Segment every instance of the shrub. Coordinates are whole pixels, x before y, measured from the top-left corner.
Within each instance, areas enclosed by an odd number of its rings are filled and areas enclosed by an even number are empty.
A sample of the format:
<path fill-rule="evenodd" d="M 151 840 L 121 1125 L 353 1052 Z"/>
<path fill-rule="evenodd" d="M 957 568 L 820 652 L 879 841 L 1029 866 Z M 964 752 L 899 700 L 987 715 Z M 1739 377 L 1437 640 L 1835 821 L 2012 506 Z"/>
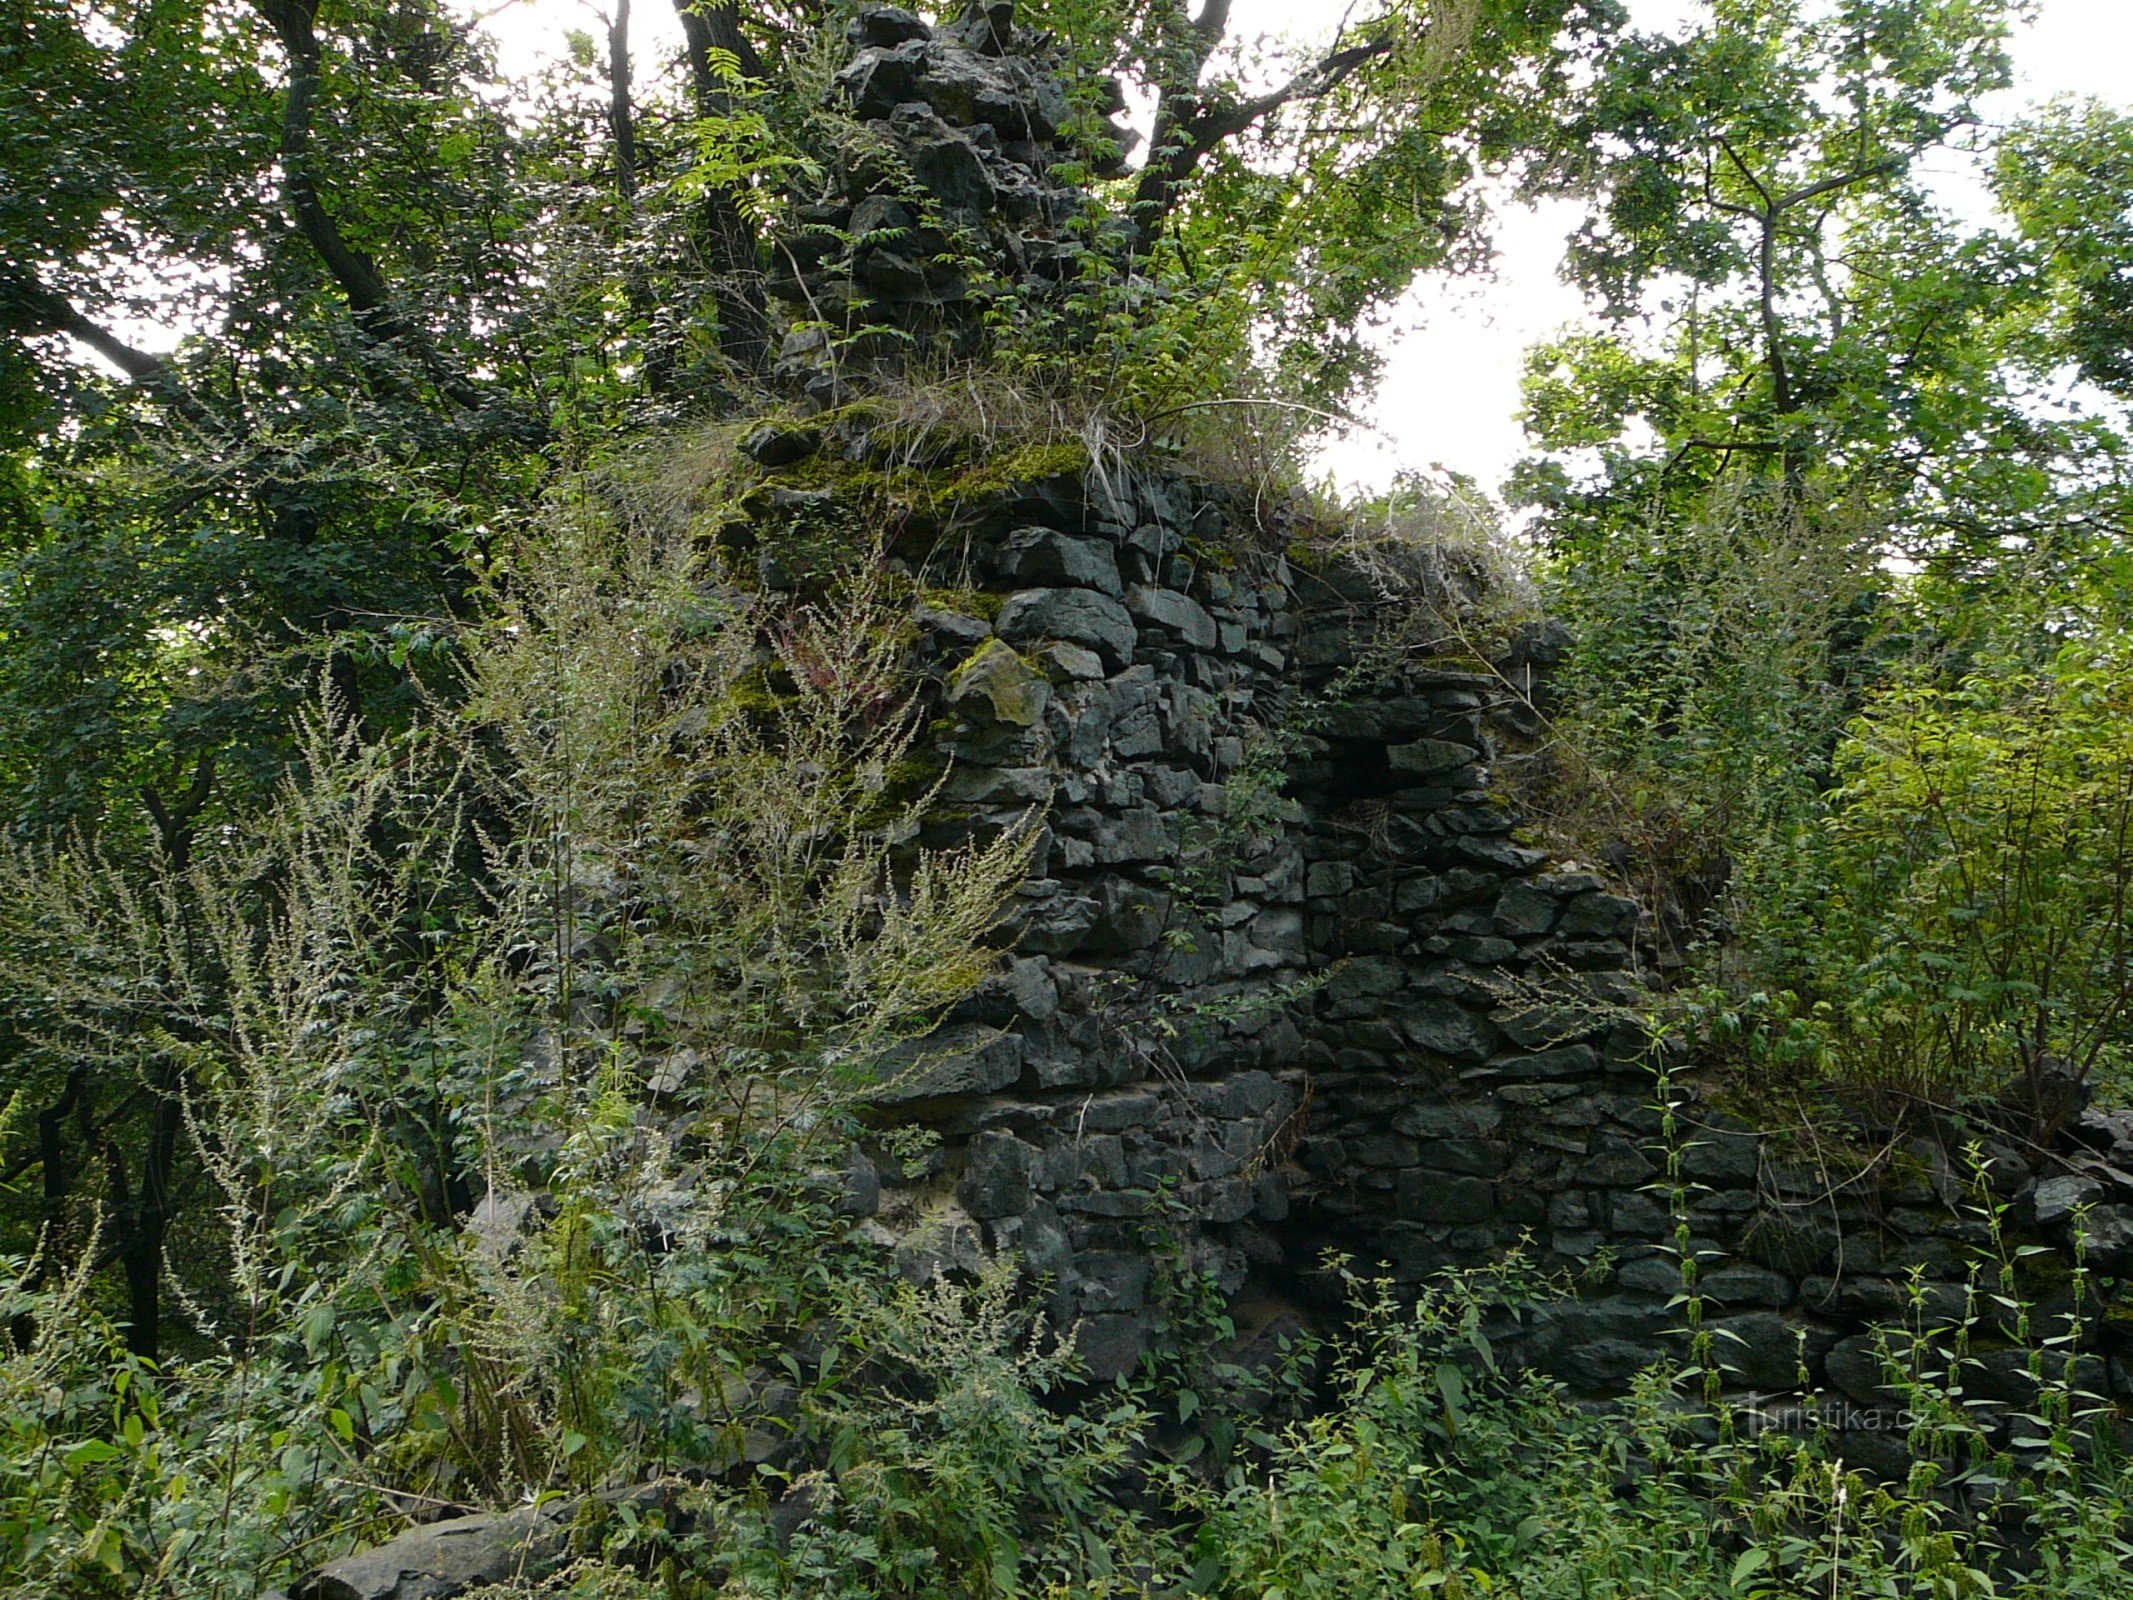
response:
<path fill-rule="evenodd" d="M 1618 530 L 1560 553 L 1545 571 L 1548 607 L 1570 630 L 1569 654 L 1551 678 L 1549 782 L 1531 797 L 1571 853 L 1616 864 L 1653 908 L 1676 913 L 1662 923 L 1670 954 L 1722 959 L 1727 932 L 1753 925 L 1790 884 L 1795 841 L 1816 816 L 1846 718 L 1856 709 L 1847 681 L 1858 673 L 1873 589 L 1860 554 L 1871 535 L 1837 510 L 1778 504 L 1746 487 L 1715 491 L 1700 517 Z"/>
<path fill-rule="evenodd" d="M 1842 1078 L 1951 1103 L 2016 1092 L 2040 1123 L 2069 1109 L 2064 1079 L 2123 1078 L 2129 1037 L 2128 896 L 2133 887 L 2133 658 L 2123 637 L 2072 640 L 2045 666 L 2003 662 L 1950 688 L 1906 687 L 1882 695 L 1852 726 L 1837 755 L 1827 817 L 1809 838 L 1793 916 L 1771 932 L 1797 963 L 1801 989 L 1824 1027 L 1827 1066 Z"/>
<path fill-rule="evenodd" d="M 16 854 L 0 927 L 0 971 L 19 1044 L 10 1139 L 22 1139 L 60 1074 L 84 1073 L 100 1112 L 59 1130 L 99 1164 L 157 1154 L 156 1207 L 48 1180 L 7 1295 L 13 1341 L 0 1367 L 0 1562 L 10 1593 L 250 1595 L 415 1507 L 505 1501 L 728 1460 L 736 1383 L 871 1272 L 811 1172 L 894 1046 L 924 1032 L 985 973 L 1005 898 L 1024 873 L 1025 831 L 943 853 L 908 846 L 930 795 L 897 793 L 893 780 L 920 729 L 900 603 L 871 568 L 809 606 L 782 610 L 711 584 L 670 518 L 641 512 L 624 487 L 557 506 L 496 577 L 490 620 L 459 643 L 466 691 L 409 734 L 370 738 L 324 693 L 273 804 L 199 840 L 189 860 L 124 866 L 81 841 Z M 111 1295 L 98 1273 L 136 1254 L 176 1302 Z"/>

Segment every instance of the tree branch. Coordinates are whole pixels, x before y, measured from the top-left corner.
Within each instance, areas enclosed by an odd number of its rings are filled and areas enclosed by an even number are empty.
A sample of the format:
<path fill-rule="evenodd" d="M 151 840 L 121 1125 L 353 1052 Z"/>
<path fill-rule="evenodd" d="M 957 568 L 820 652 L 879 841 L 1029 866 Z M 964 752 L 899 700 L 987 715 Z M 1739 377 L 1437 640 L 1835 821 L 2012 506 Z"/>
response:
<path fill-rule="evenodd" d="M 218 752 L 207 750 L 200 756 L 190 786 L 176 802 L 166 802 L 152 785 L 142 785 L 139 793 L 152 818 L 168 863 L 175 873 L 182 874 L 188 869 L 196 822 L 213 794 Z"/>
<path fill-rule="evenodd" d="M 1372 60 L 1391 53 L 1395 39 L 1389 32 L 1376 40 L 1338 48 L 1276 89 L 1226 107 L 1202 107 L 1199 79 L 1227 27 L 1230 0 L 1208 0 L 1200 16 L 1191 23 L 1187 68 L 1160 92 L 1149 159 L 1135 190 L 1131 211 L 1134 227 L 1134 256 L 1143 257 L 1155 244 L 1187 178 L 1215 148 L 1293 101 L 1323 99 Z"/>
<path fill-rule="evenodd" d="M 1200 14 L 1192 23 L 1193 30 L 1205 43 L 1209 52 L 1226 35 L 1233 0 L 1205 0 Z"/>
<path fill-rule="evenodd" d="M 1207 148 L 1242 131 L 1292 101 L 1324 98 L 1369 61 L 1391 52 L 1392 41 L 1388 38 L 1335 52 L 1283 86 L 1220 113 L 1209 113 L 1200 119 Z"/>
<path fill-rule="evenodd" d="M 350 244 L 318 188 L 311 164 L 312 132 L 320 92 L 321 52 L 315 26 L 318 0 L 252 0 L 256 9 L 275 28 L 288 61 L 279 152 L 286 198 L 294 224 L 326 267 L 360 326 L 381 339 L 396 343 L 418 360 L 443 398 L 463 412 L 493 412 L 490 396 L 393 305 L 388 284 L 371 256 Z M 546 442 L 546 421 L 506 398 L 510 433 L 532 445 Z"/>
<path fill-rule="evenodd" d="M 166 359 L 134 348 L 89 319 L 67 299 L 20 270 L 0 267 L 0 331 L 22 337 L 55 332 L 68 334 L 97 352 L 136 383 L 146 383 L 163 375 L 167 368 Z"/>
<path fill-rule="evenodd" d="M 285 189 L 296 226 L 322 259 L 358 317 L 373 317 L 396 332 L 404 331 L 388 309 L 387 287 L 372 258 L 348 244 L 337 222 L 323 202 L 311 171 L 310 146 L 320 80 L 320 49 L 315 29 L 317 0 L 253 0 L 262 15 L 274 26 L 288 60 L 288 82 L 284 98 L 280 150 Z"/>
<path fill-rule="evenodd" d="M 1910 157 L 1906 155 L 1894 155 L 1864 167 L 1830 177 L 1788 192 L 1776 201 L 1774 209 L 1781 210 L 1830 192 L 1883 176 L 1891 175 L 1907 167 Z"/>

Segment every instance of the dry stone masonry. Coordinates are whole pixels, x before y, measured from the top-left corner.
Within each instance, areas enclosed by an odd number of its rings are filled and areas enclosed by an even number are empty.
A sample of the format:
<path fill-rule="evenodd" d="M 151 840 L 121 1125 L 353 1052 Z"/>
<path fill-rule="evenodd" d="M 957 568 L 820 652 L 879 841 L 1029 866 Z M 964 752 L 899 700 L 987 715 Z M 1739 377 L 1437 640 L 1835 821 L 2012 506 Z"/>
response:
<path fill-rule="evenodd" d="M 1854 1458 L 1896 1448 L 1869 1326 L 1906 1315 L 1916 1268 L 1930 1309 L 1959 1310 L 1989 1197 L 2020 1235 L 2064 1247 L 2078 1207 L 2093 1206 L 2096 1266 L 2133 1273 L 2133 1126 L 2090 1116 L 2057 1152 L 1993 1148 L 1988 1198 L 1949 1136 L 1922 1136 L 1858 1171 L 1788 1156 L 1676 1083 L 1678 1133 L 1669 1154 L 1651 1053 L 1635 1020 L 1640 909 L 1594 873 L 1534 849 L 1490 783 L 1499 747 L 1522 733 L 1546 635 L 1500 659 L 1443 661 L 1386 647 L 1418 606 L 1458 607 L 1456 583 L 1385 584 L 1386 560 L 1295 559 L 1254 499 L 1145 459 L 1029 474 L 956 504 L 953 560 L 919 580 L 966 588 L 915 610 L 941 713 L 931 751 L 947 771 L 934 844 L 1015 826 L 1036 806 L 1047 818 L 1003 969 L 927 1044 L 886 1065 L 877 1116 L 937 1128 L 942 1143 L 922 1162 L 856 1156 L 849 1202 L 917 1274 L 1013 1251 L 1098 1378 L 1131 1368 L 1164 1326 L 1160 1280 L 1180 1265 L 1258 1303 L 1325 1301 L 1324 1253 L 1339 1249 L 1407 1284 L 1518 1249 L 1583 1281 L 1581 1297 L 1527 1317 L 1512 1343 L 1588 1394 L 1610 1394 L 1662 1353 L 1680 1320 L 1682 1225 L 1734 1389 L 1785 1392 L 1805 1373 L 1861 1430 Z M 1057 172 L 1078 156 L 1049 46 L 992 3 L 939 30 L 892 6 L 861 12 L 840 89 L 886 155 L 850 164 L 843 199 L 806 216 L 783 289 L 803 327 L 786 342 L 786 377 L 822 406 L 848 393 L 854 349 L 884 370 L 932 337 L 960 349 L 1001 284 L 1036 297 L 1086 265 L 1082 195 Z M 768 429 L 758 459 L 804 465 L 819 438 Z M 1983 1392 L 2020 1404 L 2019 1360 L 1987 1354 Z M 2048 1312 L 2065 1301 L 2063 1254 L 2029 1275 Z M 2099 1382 L 2126 1393 L 2133 1371 L 2100 1343 Z"/>
<path fill-rule="evenodd" d="M 793 327 L 782 346 L 778 376 L 822 403 L 834 402 L 870 375 L 900 370 L 920 354 L 964 355 L 975 347 L 984 314 L 1007 293 L 1040 303 L 1080 278 L 1095 240 L 1086 193 L 1055 173 L 1113 172 L 1130 139 L 1104 115 L 1124 106 L 1116 91 L 1077 122 L 1060 73 L 1064 60 L 1046 37 L 1015 24 L 1011 3 L 973 5 L 954 23 L 937 29 L 901 6 L 865 7 L 849 27 L 854 56 L 836 78 L 836 90 L 857 126 L 837 165 L 835 194 L 802 210 L 774 249 L 771 290 L 785 306 Z"/>
<path fill-rule="evenodd" d="M 1679 1343 L 1677 1195 L 1731 1389 L 1779 1394 L 1805 1373 L 1859 1432 L 1854 1460 L 1900 1449 L 1870 1327 L 1913 1315 L 1912 1271 L 1934 1316 L 1960 1313 L 1973 1260 L 1991 1241 L 1978 1206 L 2003 1204 L 2013 1237 L 2062 1247 L 2029 1277 L 2047 1312 L 2066 1303 L 2064 1252 L 2077 1206 L 2093 1206 L 2091 1261 L 2104 1272 L 2133 1271 L 2133 1119 L 2085 1116 L 2056 1153 L 1990 1148 L 1990 1190 L 1981 1190 L 1956 1138 L 1925 1133 L 1860 1171 L 1792 1156 L 1710 1106 L 1690 1079 L 1663 1086 L 1636 1014 L 1640 909 L 1601 878 L 1522 842 L 1518 816 L 1492 795 L 1491 762 L 1526 717 L 1532 655 L 1455 666 L 1379 650 L 1391 611 L 1412 608 L 1347 565 L 1252 551 L 1248 506 L 1220 488 L 1157 472 L 1126 486 L 1088 473 L 1012 487 L 981 508 L 967 553 L 981 585 L 965 610 L 918 612 L 944 713 L 935 730 L 947 773 L 935 844 L 1011 827 L 1040 804 L 1048 817 L 1003 966 L 935 1038 L 887 1068 L 877 1114 L 938 1129 L 940 1148 L 913 1165 L 867 1161 L 857 1184 L 870 1231 L 920 1275 L 1013 1251 L 1098 1378 L 1131 1369 L 1165 1324 L 1155 1280 L 1166 1260 L 1211 1277 L 1225 1294 L 1327 1307 L 1329 1249 L 1411 1286 L 1443 1268 L 1488 1265 L 1515 1249 L 1582 1282 L 1579 1297 L 1528 1314 L 1512 1346 L 1588 1395 L 1610 1395 Z M 2023 1402 L 2022 1357 L 1987 1353 L 1974 1386 L 2012 1408 Z M 2133 1370 L 2102 1344 L 2097 1381 L 2128 1393 Z M 1661 1093 L 1679 1102 L 1673 1145 L 1662 1137 Z"/>

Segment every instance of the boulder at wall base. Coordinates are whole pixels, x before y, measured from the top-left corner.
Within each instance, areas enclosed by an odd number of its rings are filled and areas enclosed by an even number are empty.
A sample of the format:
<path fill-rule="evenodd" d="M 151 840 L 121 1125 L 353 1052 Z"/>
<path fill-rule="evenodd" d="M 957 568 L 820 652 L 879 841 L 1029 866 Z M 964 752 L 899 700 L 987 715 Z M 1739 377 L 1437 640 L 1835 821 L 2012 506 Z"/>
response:
<path fill-rule="evenodd" d="M 478 1587 L 544 1577 L 558 1565 L 566 1552 L 566 1535 L 572 1507 L 562 1502 L 503 1513 L 468 1516 L 419 1526 L 383 1544 L 328 1563 L 291 1587 L 292 1600 L 447 1600 Z"/>

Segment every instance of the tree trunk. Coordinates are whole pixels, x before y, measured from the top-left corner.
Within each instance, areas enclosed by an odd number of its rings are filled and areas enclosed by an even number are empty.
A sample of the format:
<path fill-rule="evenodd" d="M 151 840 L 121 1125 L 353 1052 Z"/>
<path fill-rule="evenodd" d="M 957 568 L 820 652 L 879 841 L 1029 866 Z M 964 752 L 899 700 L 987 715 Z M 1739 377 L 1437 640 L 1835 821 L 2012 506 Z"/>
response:
<path fill-rule="evenodd" d="M 722 353 L 744 372 L 760 372 L 769 366 L 768 300 L 758 237 L 729 191 L 709 186 L 698 209 L 697 242 L 711 271 L 711 291 L 718 318 L 718 338 Z M 697 116 L 707 118 L 730 115 L 731 101 L 725 84 L 711 63 L 714 50 L 732 55 L 748 77 L 761 78 L 763 63 L 739 26 L 737 7 L 729 0 L 675 0 L 682 27 Z"/>

